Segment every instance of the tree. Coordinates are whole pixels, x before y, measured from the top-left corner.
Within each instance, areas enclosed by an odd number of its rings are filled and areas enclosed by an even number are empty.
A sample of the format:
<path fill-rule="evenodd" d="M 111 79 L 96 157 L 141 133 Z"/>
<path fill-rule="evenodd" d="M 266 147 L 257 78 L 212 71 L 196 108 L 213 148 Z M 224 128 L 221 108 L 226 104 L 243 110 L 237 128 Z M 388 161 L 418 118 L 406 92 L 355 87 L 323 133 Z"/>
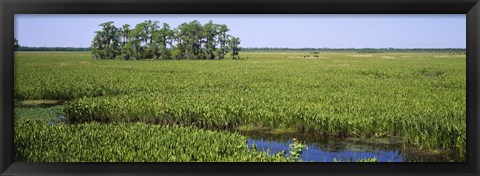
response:
<path fill-rule="evenodd" d="M 128 36 L 128 41 L 126 45 L 127 55 L 131 56 L 130 60 L 137 60 L 144 59 L 145 57 L 145 47 L 141 43 L 146 41 L 145 39 L 146 37 L 144 29 L 145 29 L 144 24 L 145 23 L 139 23 L 141 24 L 137 24 L 135 28 L 131 30 Z"/>
<path fill-rule="evenodd" d="M 145 58 L 151 58 L 156 57 L 158 60 L 159 46 L 158 42 L 154 40 L 155 35 L 156 35 L 159 28 L 158 23 L 160 22 L 156 21 L 154 21 L 148 20 L 144 22 L 144 26 L 145 30 L 144 32 L 145 48 Z"/>
<path fill-rule="evenodd" d="M 124 60 L 128 60 L 132 58 L 133 57 L 129 51 L 129 47 L 127 47 L 127 44 L 129 41 L 130 25 L 125 23 L 119 31 L 121 40 L 120 44 L 120 48 L 122 57 Z"/>
<path fill-rule="evenodd" d="M 14 51 L 18 51 L 18 50 L 20 47 L 18 40 L 15 38 L 14 39 Z"/>
<path fill-rule="evenodd" d="M 239 46 L 240 42 L 240 39 L 237 37 L 231 37 L 228 42 L 230 50 L 231 50 L 231 55 L 233 60 L 236 60 L 239 53 L 238 53 L 240 50 Z"/>
<path fill-rule="evenodd" d="M 201 46 L 202 42 L 201 42 L 203 30 L 203 28 L 199 21 L 195 20 L 189 23 L 183 23 L 177 27 L 176 34 L 177 42 L 178 42 L 177 46 L 180 51 L 181 51 L 181 55 L 186 59 L 200 59 L 202 58 L 201 53 Z"/>
<path fill-rule="evenodd" d="M 186 30 L 182 28 L 187 28 L 187 23 L 182 23 L 175 29 L 174 30 L 174 40 L 177 44 L 173 54 L 175 59 L 185 58 L 187 51 L 188 48 L 187 45 L 188 40 L 186 39 L 188 38 Z"/>
<path fill-rule="evenodd" d="M 120 52 L 118 46 L 119 44 L 118 35 L 118 28 L 116 28 L 113 24 L 113 22 L 108 22 L 103 24 L 105 33 L 106 35 L 106 44 L 105 42 L 106 48 L 105 47 L 106 52 L 105 54 L 107 58 L 108 59 L 115 59 L 118 54 L 119 56 Z"/>
<path fill-rule="evenodd" d="M 155 46 L 155 52 L 153 52 L 156 58 L 165 60 L 167 59 L 171 59 L 171 53 L 170 49 L 174 47 L 172 45 L 174 37 L 174 33 L 172 29 L 171 31 L 169 24 L 163 23 L 163 27 L 161 29 L 157 30 L 154 32 L 152 40 L 155 41 L 151 44 Z"/>
<path fill-rule="evenodd" d="M 208 23 L 203 26 L 203 35 L 205 38 L 205 46 L 206 58 L 211 59 L 215 59 L 215 54 L 217 42 L 216 43 L 216 38 L 219 32 L 218 29 L 218 25 L 215 24 L 210 20 Z"/>
<path fill-rule="evenodd" d="M 125 46 L 128 41 L 128 37 L 130 30 L 130 25 L 128 24 L 124 24 L 120 30 L 119 30 L 121 38 L 121 45 L 122 47 Z"/>
<path fill-rule="evenodd" d="M 92 50 L 91 52 L 93 59 L 104 59 L 103 52 L 103 47 L 104 49 L 103 42 L 104 40 L 102 35 L 101 32 L 97 31 L 96 30 L 96 35 L 95 35 L 91 46 Z"/>
<path fill-rule="evenodd" d="M 223 24 L 222 25 L 218 25 L 218 43 L 220 44 L 220 48 L 221 49 L 217 50 L 217 54 L 219 58 L 219 59 L 223 59 L 228 50 L 227 46 L 227 42 L 228 38 L 227 37 L 227 33 L 229 30 L 227 26 L 228 25 Z"/>
<path fill-rule="evenodd" d="M 119 49 L 119 47 L 118 28 L 114 26 L 112 21 L 111 21 L 98 25 L 102 27 L 102 31 L 97 31 L 95 32 L 96 34 L 93 41 L 92 42 L 92 55 L 94 58 L 107 59 L 115 59 L 117 55 L 121 53 Z"/>

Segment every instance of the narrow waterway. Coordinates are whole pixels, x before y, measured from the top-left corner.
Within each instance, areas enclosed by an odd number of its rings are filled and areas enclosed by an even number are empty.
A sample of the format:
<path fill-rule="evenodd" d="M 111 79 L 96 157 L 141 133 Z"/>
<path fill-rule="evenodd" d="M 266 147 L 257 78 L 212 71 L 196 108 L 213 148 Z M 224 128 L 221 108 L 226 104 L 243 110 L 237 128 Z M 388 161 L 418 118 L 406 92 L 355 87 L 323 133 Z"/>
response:
<path fill-rule="evenodd" d="M 335 160 L 346 161 L 355 161 L 368 158 L 376 158 L 380 162 L 405 162 L 401 150 L 377 150 L 366 147 L 364 149 L 352 150 L 335 150 L 331 151 L 325 150 L 314 145 L 307 145 L 308 149 L 303 151 L 301 158 L 303 161 L 324 162 L 331 162 Z M 281 142 L 264 140 L 257 140 L 249 139 L 247 142 L 249 146 L 256 145 L 257 149 L 264 151 L 268 150 L 270 154 L 274 154 L 283 151 L 289 151 L 289 145 L 293 142 L 290 140 L 285 142 Z"/>
<path fill-rule="evenodd" d="M 247 144 L 251 147 L 255 144 L 256 148 L 262 151 L 267 151 L 272 155 L 285 150 L 288 156 L 290 146 L 293 142 L 292 139 L 296 138 L 309 148 L 303 151 L 301 158 L 303 161 L 316 162 L 333 162 L 334 160 L 341 161 L 355 161 L 363 159 L 368 159 L 375 158 L 379 162 L 463 162 L 465 159 L 443 153 L 424 151 L 419 151 L 414 148 L 405 148 L 401 140 L 396 138 L 384 138 L 370 139 L 348 138 L 344 139 L 334 138 L 325 138 L 309 134 L 289 133 L 280 133 L 274 134 L 260 130 L 248 131 L 236 130 L 236 132 L 248 137 Z"/>

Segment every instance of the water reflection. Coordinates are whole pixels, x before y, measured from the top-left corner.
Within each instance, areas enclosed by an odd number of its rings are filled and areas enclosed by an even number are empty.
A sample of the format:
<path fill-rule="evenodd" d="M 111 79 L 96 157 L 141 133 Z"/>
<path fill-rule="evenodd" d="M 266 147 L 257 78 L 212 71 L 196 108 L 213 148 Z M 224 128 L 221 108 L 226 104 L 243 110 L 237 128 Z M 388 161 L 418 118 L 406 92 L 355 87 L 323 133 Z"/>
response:
<path fill-rule="evenodd" d="M 348 161 L 375 157 L 380 162 L 464 162 L 466 158 L 460 158 L 456 156 L 443 153 L 437 153 L 426 151 L 419 151 L 414 148 L 405 148 L 401 139 L 395 138 L 367 139 L 363 139 L 349 138 L 345 139 L 335 138 L 326 138 L 322 136 L 315 136 L 315 134 L 298 133 L 294 132 L 280 133 L 273 133 L 263 130 L 234 130 L 237 132 L 249 138 L 247 142 L 250 148 L 254 142 L 258 149 L 274 154 L 283 150 L 288 152 L 289 146 L 292 142 L 291 139 L 296 138 L 308 146 L 308 150 L 304 150 L 301 159 L 305 161 L 326 162 L 332 162 L 334 158 L 337 160 Z"/>
<path fill-rule="evenodd" d="M 393 150 L 392 151 L 380 150 L 369 150 L 361 151 L 363 150 L 353 151 L 346 150 L 340 151 L 324 150 L 313 145 L 307 145 L 309 149 L 304 151 L 301 157 L 302 161 L 327 162 L 331 162 L 335 159 L 345 161 L 353 160 L 353 161 L 361 159 L 370 158 L 376 158 L 380 162 L 403 162 L 405 161 L 402 156 L 402 152 Z M 250 147 L 255 144 L 258 149 L 264 151 L 268 150 L 270 154 L 274 154 L 279 152 L 283 150 L 288 152 L 289 146 L 293 141 L 281 142 L 262 140 L 255 140 L 249 139 L 247 142 Z"/>

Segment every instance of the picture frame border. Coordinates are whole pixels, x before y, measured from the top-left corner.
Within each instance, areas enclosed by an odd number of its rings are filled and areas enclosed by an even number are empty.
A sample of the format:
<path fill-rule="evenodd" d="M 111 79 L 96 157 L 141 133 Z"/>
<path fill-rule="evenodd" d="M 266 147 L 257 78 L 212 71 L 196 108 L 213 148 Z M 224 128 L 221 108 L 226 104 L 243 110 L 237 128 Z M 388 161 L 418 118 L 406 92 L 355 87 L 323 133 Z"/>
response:
<path fill-rule="evenodd" d="M 480 9 L 479 0 L 329 0 L 262 0 L 258 1 L 250 0 L 142 0 L 99 0 L 1 0 L 0 5 L 0 41 L 1 67 L 0 74 L 2 85 L 0 89 L 0 128 L 0 174 L 5 175 L 177 175 L 247 175 L 251 176 L 264 175 L 313 175 L 326 174 L 330 176 L 351 175 L 359 176 L 402 175 L 453 175 L 479 175 L 479 146 L 480 137 L 478 128 L 480 128 L 479 117 L 479 75 Z M 21 163 L 13 161 L 13 147 L 14 69 L 14 53 L 13 49 L 14 31 L 14 14 L 466 14 L 466 57 L 467 71 L 466 75 L 467 87 L 466 91 L 467 139 L 467 154 L 466 162 L 455 163 L 441 162 L 409 163 L 332 163 L 328 162 L 296 163 L 224 163 L 220 162 L 206 163 Z"/>

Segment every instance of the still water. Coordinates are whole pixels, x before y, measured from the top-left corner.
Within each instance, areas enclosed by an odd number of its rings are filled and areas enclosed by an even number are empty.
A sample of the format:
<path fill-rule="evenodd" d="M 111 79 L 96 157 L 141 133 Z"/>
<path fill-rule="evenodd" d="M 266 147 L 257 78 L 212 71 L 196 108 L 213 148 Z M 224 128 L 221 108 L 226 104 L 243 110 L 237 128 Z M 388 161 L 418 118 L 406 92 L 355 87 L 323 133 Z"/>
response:
<path fill-rule="evenodd" d="M 361 159 L 370 158 L 376 158 L 380 162 L 404 162 L 403 156 L 401 151 L 397 150 L 377 150 L 366 147 L 363 149 L 358 149 L 355 151 L 343 150 L 345 151 L 329 151 L 313 145 L 307 145 L 308 149 L 303 151 L 301 158 L 303 161 L 324 162 L 331 162 L 335 159 L 345 161 L 353 160 L 353 161 Z M 279 152 L 283 150 L 285 151 L 289 151 L 289 146 L 292 142 L 291 140 L 284 142 L 273 141 L 263 140 L 257 140 L 249 139 L 247 142 L 250 147 L 254 144 L 256 145 L 257 149 L 264 151 L 268 150 L 270 154 L 274 154 Z"/>
<path fill-rule="evenodd" d="M 333 138 L 327 138 L 316 136 L 312 136 L 311 134 L 291 133 L 272 134 L 261 130 L 253 131 L 234 130 L 248 138 L 247 143 L 251 148 L 254 143 L 260 151 L 267 151 L 272 155 L 282 151 L 286 151 L 288 157 L 289 152 L 289 145 L 293 143 L 292 139 L 296 138 L 309 148 L 303 151 L 301 158 L 303 161 L 318 162 L 333 162 L 334 160 L 349 161 L 354 161 L 362 159 L 376 158 L 378 162 L 464 162 L 466 158 L 461 158 L 443 153 L 438 153 L 426 151 L 419 151 L 415 148 L 404 147 L 401 139 L 395 138 L 371 139 L 367 139 L 349 138 L 345 139 Z"/>

